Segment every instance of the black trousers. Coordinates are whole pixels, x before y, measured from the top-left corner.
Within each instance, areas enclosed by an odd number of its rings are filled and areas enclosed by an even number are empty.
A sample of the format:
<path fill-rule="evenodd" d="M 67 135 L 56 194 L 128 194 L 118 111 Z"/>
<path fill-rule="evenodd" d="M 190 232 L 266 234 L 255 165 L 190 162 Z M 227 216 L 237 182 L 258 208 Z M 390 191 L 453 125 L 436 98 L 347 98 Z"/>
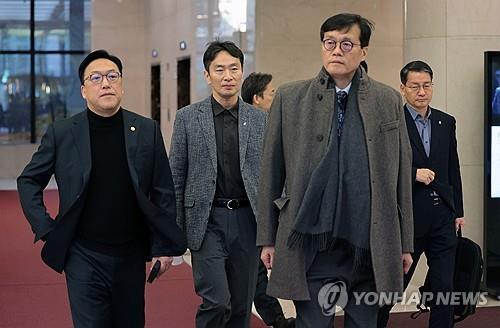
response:
<path fill-rule="evenodd" d="M 99 253 L 84 247 L 79 242 L 74 242 L 69 251 L 68 258 L 64 269 L 66 278 L 74 328 L 120 328 L 125 327 L 135 328 L 144 327 L 145 323 L 144 309 L 145 305 L 144 295 L 145 283 L 145 256 L 143 251 L 127 256 L 115 256 Z"/>
<path fill-rule="evenodd" d="M 269 326 L 273 325 L 276 318 L 281 315 L 282 317 L 284 314 L 279 301 L 275 298 L 266 294 L 268 282 L 267 270 L 263 262 L 259 260 L 259 264 L 257 277 L 257 281 L 254 299 L 254 304 L 257 311 L 265 323 Z"/>
<path fill-rule="evenodd" d="M 220 207 L 213 207 L 204 239 L 200 249 L 191 253 L 193 274 L 196 293 L 202 298 L 202 303 L 199 307 L 196 316 L 196 328 L 218 328 L 227 327 L 242 328 L 249 327 L 252 302 L 255 291 L 258 260 L 258 249 L 256 245 L 256 222 L 251 208 L 247 207 L 231 210 Z"/>
<path fill-rule="evenodd" d="M 325 285 L 333 283 L 339 286 L 344 286 L 344 296 L 339 296 L 336 304 L 340 305 L 342 299 L 347 302 L 343 308 L 344 312 L 344 327 L 349 328 L 367 328 L 376 327 L 377 314 L 379 309 L 378 304 L 367 304 L 363 302 L 356 304 L 356 298 L 353 293 L 360 293 L 364 292 L 375 293 L 376 290 L 372 266 L 366 267 L 354 268 L 353 259 L 346 250 L 334 250 L 331 252 L 321 252 L 316 254 L 306 274 L 311 301 L 294 301 L 297 314 L 295 325 L 298 328 L 329 328 L 333 327 L 335 314 L 334 310 L 328 311 L 324 311 L 329 309 L 326 299 L 329 303 L 332 298 L 321 294 Z"/>
<path fill-rule="evenodd" d="M 404 277 L 404 290 L 408 286 L 422 253 L 425 253 L 429 269 L 427 274 L 431 284 L 431 288 L 433 293 L 453 291 L 453 282 L 456 246 L 456 234 L 455 225 L 451 212 L 448 207 L 441 203 L 440 205 L 434 206 L 430 203 L 427 211 L 433 220 L 430 230 L 423 236 L 417 237 L 415 240 L 412 266 L 409 272 Z M 453 327 L 453 306 L 440 304 L 436 305 L 431 304 L 431 309 L 429 323 L 429 327 L 434 328 L 444 328 Z M 393 306 L 385 306 L 380 309 L 378 319 L 377 327 L 382 328 L 386 327 L 389 320 L 389 312 Z"/>

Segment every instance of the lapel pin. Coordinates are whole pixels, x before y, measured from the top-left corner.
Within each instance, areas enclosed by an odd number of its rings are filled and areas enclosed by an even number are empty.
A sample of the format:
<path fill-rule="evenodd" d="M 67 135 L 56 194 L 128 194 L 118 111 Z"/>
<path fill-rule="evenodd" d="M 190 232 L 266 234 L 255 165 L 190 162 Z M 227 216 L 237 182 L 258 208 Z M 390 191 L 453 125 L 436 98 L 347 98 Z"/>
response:
<path fill-rule="evenodd" d="M 441 125 L 441 121 L 439 119 L 438 124 Z"/>
<path fill-rule="evenodd" d="M 247 123 L 245 122 L 243 122 L 243 124 L 245 127 Z"/>
<path fill-rule="evenodd" d="M 134 126 L 131 126 L 130 129 L 133 133 L 136 129 Z"/>

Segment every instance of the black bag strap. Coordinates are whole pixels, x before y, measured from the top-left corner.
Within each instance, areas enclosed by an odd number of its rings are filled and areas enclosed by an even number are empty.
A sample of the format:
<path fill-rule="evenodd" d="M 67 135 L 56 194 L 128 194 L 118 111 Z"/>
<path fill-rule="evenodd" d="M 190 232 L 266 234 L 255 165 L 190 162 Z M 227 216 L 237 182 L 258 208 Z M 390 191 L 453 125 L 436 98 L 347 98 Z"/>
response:
<path fill-rule="evenodd" d="M 421 300 L 420 302 L 417 306 L 418 311 L 414 312 L 410 315 L 411 319 L 416 319 L 422 314 L 428 312 L 430 312 L 430 308 L 425 305 L 421 303 Z"/>

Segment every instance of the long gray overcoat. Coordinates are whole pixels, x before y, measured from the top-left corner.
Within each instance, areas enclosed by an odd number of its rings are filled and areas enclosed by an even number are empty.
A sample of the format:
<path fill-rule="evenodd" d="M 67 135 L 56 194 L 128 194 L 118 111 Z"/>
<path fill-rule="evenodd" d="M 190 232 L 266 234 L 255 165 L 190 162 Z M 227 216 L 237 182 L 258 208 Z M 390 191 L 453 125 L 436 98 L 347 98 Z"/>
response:
<path fill-rule="evenodd" d="M 323 68 L 317 77 L 309 80 L 290 83 L 278 89 L 271 110 L 265 136 L 258 197 L 258 213 L 257 246 L 275 246 L 275 256 L 267 292 L 272 296 L 295 300 L 310 300 L 306 279 L 304 252 L 300 249 L 289 249 L 286 244 L 311 175 L 325 153 L 332 124 L 332 117 L 334 113 L 335 89 L 327 89 L 328 74 Z M 413 252 L 413 222 L 411 192 L 411 151 L 405 121 L 401 96 L 397 91 L 370 78 L 362 69 L 357 99 L 364 129 L 368 154 L 371 198 L 370 247 L 377 291 L 402 292 L 403 280 L 402 252 Z M 286 195 L 281 195 L 285 186 Z"/>

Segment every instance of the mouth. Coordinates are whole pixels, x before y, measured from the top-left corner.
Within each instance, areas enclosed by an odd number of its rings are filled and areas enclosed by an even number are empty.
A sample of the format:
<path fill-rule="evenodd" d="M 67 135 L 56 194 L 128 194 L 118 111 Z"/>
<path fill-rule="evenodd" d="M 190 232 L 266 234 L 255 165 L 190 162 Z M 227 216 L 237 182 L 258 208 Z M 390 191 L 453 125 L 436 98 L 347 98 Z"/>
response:
<path fill-rule="evenodd" d="M 115 94 L 113 93 L 105 93 L 100 96 L 100 97 L 115 96 Z"/>

